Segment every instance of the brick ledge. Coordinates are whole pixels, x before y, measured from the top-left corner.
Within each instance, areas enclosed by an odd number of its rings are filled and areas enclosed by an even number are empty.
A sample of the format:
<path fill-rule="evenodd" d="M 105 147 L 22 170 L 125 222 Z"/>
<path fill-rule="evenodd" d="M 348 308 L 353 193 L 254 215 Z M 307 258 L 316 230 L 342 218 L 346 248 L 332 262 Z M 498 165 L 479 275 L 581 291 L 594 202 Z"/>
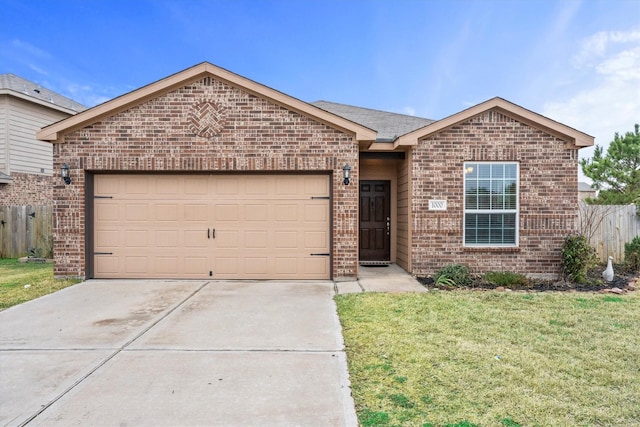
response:
<path fill-rule="evenodd" d="M 502 253 L 506 252 L 510 253 L 514 253 L 521 252 L 521 247 L 463 247 L 463 252 L 483 252 Z"/>

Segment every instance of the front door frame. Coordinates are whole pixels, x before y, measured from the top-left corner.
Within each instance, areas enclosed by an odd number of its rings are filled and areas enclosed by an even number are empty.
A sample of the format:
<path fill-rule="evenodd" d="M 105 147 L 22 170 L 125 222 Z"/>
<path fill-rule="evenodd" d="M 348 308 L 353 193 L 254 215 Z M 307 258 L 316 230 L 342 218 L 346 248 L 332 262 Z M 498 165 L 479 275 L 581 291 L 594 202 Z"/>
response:
<path fill-rule="evenodd" d="M 359 196 L 360 204 L 358 224 L 359 228 L 359 261 L 362 263 L 374 263 L 378 262 L 389 263 L 391 260 L 391 224 L 392 220 L 391 209 L 391 180 L 361 180 L 359 183 Z M 368 197 L 363 197 L 363 191 L 370 193 Z M 369 246 L 367 249 L 363 246 Z M 362 226 L 366 223 L 366 227 Z"/>

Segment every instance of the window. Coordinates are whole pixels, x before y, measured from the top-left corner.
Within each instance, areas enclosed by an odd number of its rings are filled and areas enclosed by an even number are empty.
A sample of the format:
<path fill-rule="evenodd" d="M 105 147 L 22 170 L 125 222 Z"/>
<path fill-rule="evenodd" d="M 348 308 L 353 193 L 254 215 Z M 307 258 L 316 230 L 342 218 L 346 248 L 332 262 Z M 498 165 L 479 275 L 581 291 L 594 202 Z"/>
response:
<path fill-rule="evenodd" d="M 518 246 L 518 215 L 519 177 L 518 163 L 512 162 L 482 162 L 470 162 L 464 164 L 464 246 Z"/>

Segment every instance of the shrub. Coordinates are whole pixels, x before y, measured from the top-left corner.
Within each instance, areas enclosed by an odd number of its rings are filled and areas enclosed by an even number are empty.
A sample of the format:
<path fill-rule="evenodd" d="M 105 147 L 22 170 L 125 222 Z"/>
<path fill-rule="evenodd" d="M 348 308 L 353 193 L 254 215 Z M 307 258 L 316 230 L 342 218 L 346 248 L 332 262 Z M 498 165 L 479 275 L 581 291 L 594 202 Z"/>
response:
<path fill-rule="evenodd" d="M 526 288 L 530 286 L 529 279 L 525 276 L 521 274 L 510 272 L 487 272 L 484 276 L 484 281 L 493 285 L 498 286 L 508 287 L 515 288 Z"/>
<path fill-rule="evenodd" d="M 625 261 L 630 267 L 636 271 L 640 271 L 640 236 L 636 236 L 631 242 L 625 244 Z"/>
<path fill-rule="evenodd" d="M 468 267 L 460 264 L 453 264 L 445 267 L 443 269 L 436 273 L 435 280 L 436 284 L 445 284 L 448 286 L 469 286 L 472 282 L 472 278 L 470 273 Z"/>
<path fill-rule="evenodd" d="M 561 253 L 562 259 L 562 268 L 564 276 L 570 280 L 579 283 L 584 283 L 587 279 L 588 270 L 596 265 L 597 259 L 595 250 L 589 244 L 587 238 L 583 235 L 571 235 L 566 238 L 563 245 Z"/>

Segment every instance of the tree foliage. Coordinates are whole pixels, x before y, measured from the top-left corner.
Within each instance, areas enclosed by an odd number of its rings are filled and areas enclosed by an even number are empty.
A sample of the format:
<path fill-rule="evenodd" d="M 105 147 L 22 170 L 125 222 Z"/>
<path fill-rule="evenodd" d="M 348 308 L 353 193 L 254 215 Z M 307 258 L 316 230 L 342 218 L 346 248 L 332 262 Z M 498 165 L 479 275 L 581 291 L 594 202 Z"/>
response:
<path fill-rule="evenodd" d="M 581 159 L 580 164 L 584 174 L 593 180 L 593 187 L 600 191 L 596 199 L 588 199 L 588 202 L 596 204 L 635 204 L 640 206 L 640 125 L 635 123 L 634 132 L 626 132 L 623 137 L 616 133 L 604 157 L 602 147 L 596 145 L 593 159 Z"/>

